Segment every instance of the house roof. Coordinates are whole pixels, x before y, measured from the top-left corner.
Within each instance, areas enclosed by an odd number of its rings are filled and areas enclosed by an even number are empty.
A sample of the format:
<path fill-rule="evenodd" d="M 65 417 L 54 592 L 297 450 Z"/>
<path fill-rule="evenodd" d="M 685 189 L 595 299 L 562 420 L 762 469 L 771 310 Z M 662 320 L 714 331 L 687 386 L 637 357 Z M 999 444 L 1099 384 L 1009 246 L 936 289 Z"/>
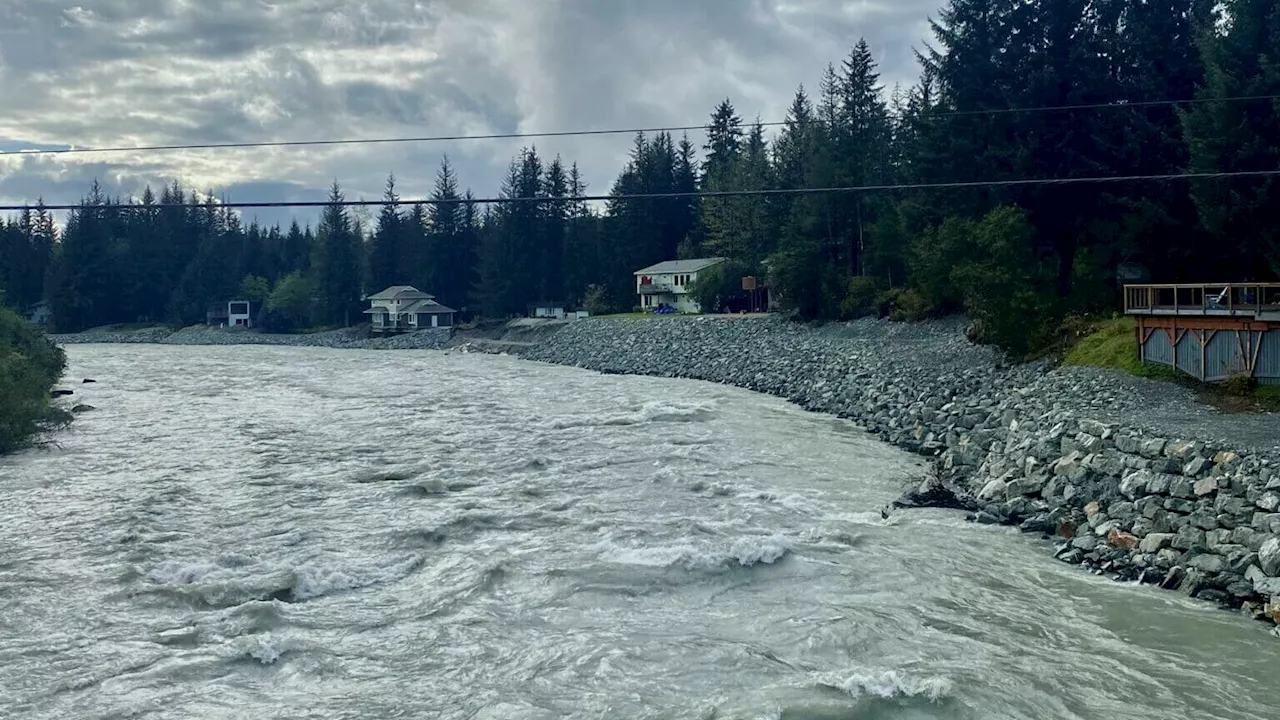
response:
<path fill-rule="evenodd" d="M 397 314 L 402 315 L 425 313 L 428 314 L 439 314 L 456 313 L 456 310 L 445 306 L 438 303 L 433 300 L 421 300 L 410 304 L 398 310 Z M 388 308 L 382 307 L 373 307 L 363 311 L 364 314 L 376 314 L 389 315 L 393 313 Z"/>
<path fill-rule="evenodd" d="M 452 313 L 457 312 L 432 300 L 421 300 L 399 310 L 401 314 L 442 314 Z"/>
<path fill-rule="evenodd" d="M 368 296 L 367 300 L 390 300 L 397 299 L 401 300 L 412 299 L 424 300 L 433 298 L 434 296 L 423 292 L 412 286 L 404 285 L 398 285 L 389 287 L 374 295 Z"/>
<path fill-rule="evenodd" d="M 643 275 L 677 273 L 693 273 L 724 262 L 726 258 L 703 258 L 699 259 L 676 260 L 664 261 L 637 271 L 633 275 Z"/>

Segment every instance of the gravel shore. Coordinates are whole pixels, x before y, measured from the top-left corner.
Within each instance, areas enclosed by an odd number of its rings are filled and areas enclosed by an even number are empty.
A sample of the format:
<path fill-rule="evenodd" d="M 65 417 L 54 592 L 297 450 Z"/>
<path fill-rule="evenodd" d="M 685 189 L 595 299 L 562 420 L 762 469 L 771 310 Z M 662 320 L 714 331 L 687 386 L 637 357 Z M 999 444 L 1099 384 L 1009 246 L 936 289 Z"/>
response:
<path fill-rule="evenodd" d="M 1010 524 L 1057 540 L 1055 556 L 1121 580 L 1153 583 L 1245 612 L 1261 620 L 1280 622 L 1280 419 L 1273 415 L 1224 415 L 1202 405 L 1183 387 L 1086 368 L 1051 368 L 1046 364 L 1010 364 L 991 348 L 975 346 L 964 338 L 962 321 L 909 325 L 869 320 L 817 329 L 775 319 L 734 320 L 709 318 L 597 319 L 574 323 L 540 343 L 511 350 L 528 359 L 614 373 L 693 378 L 738 386 L 786 398 L 808 409 L 850 418 L 893 444 L 936 459 L 937 475 L 903 496 L 901 506 L 939 505 L 968 508 L 977 522 Z"/>

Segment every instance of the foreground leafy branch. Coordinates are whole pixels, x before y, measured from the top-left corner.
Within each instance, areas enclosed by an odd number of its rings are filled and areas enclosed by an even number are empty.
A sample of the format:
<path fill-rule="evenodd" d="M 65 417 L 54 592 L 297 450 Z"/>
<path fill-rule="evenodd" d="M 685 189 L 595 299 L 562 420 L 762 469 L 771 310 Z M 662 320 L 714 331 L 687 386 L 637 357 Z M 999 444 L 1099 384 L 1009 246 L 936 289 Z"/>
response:
<path fill-rule="evenodd" d="M 50 391 L 65 370 L 66 360 L 64 351 L 51 342 L 41 331 L 10 311 L 0 308 L 0 455 L 32 446 L 46 433 L 65 425 L 70 419 L 69 413 L 50 404 Z"/>

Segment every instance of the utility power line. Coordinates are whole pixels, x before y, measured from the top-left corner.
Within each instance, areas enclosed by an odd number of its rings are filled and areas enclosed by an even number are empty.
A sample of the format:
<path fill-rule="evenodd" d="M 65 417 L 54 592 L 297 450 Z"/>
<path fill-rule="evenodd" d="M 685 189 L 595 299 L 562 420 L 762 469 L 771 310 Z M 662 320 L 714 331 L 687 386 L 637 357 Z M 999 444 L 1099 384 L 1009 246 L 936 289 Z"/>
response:
<path fill-rule="evenodd" d="M 671 126 L 562 131 L 500 133 L 473 135 L 447 135 L 283 141 L 259 141 L 153 145 L 128 147 L 120 146 L 97 148 L 81 147 L 0 151 L 0 156 L 32 156 L 101 153 L 156 152 L 188 150 L 272 148 L 315 146 L 331 146 L 522 139 L 646 134 L 708 130 L 709 124 Z M 951 117 L 1075 111 L 1097 109 L 1127 109 L 1160 106 L 1231 102 L 1280 101 L 1280 94 L 1203 99 L 1160 100 L 1082 104 L 933 112 L 921 117 L 926 120 Z M 821 124 L 822 119 L 813 119 L 803 123 L 793 121 L 774 121 L 758 123 L 763 127 L 777 127 L 795 124 Z M 757 123 L 744 123 L 751 127 Z"/>
<path fill-rule="evenodd" d="M 370 200 L 310 201 L 216 202 L 213 207 L 234 209 L 338 206 L 347 207 L 429 205 L 455 205 L 471 203 L 480 205 L 520 203 L 630 201 L 672 199 L 758 197 L 919 190 L 969 189 L 991 187 L 1018 187 L 1042 185 L 1066 185 L 1235 178 L 1280 177 L 1280 169 L 1270 170 L 1086 177 L 894 184 L 805 188 L 679 192 L 581 196 L 561 198 L 529 197 L 460 198 L 447 200 L 425 199 Z M 78 210 L 83 208 L 110 209 L 128 209 L 201 208 L 206 204 L 155 203 L 148 205 L 137 203 L 108 203 L 89 206 L 77 204 L 43 205 L 43 209 L 53 211 Z M 0 211 L 19 211 L 36 209 L 34 204 L 0 206 Z"/>

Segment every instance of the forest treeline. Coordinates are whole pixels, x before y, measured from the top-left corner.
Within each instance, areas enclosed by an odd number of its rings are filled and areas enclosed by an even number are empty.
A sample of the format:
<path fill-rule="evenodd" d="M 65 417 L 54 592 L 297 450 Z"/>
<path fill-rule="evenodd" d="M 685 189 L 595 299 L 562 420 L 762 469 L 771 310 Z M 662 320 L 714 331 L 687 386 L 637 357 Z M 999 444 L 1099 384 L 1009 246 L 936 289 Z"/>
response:
<path fill-rule="evenodd" d="M 612 195 L 838 187 L 898 188 L 855 192 L 618 200 L 590 208 L 578 167 L 526 147 L 512 162 L 500 196 L 540 201 L 478 205 L 447 162 L 439 170 L 431 204 L 385 208 L 367 227 L 340 206 L 329 206 L 315 227 L 262 227 L 174 184 L 121 211 L 95 186 L 60 230 L 38 206 L 8 221 L 0 235 L 0 286 L 16 308 L 47 298 L 60 331 L 142 320 L 190 323 L 202 321 L 207 306 L 237 295 L 266 301 L 269 324 L 282 329 L 357 322 L 361 295 L 397 283 L 414 284 L 467 313 L 499 318 L 523 313 L 529 301 L 553 299 L 585 304 L 595 312 L 634 307 L 633 270 L 671 257 L 724 256 L 734 261 L 699 289 L 709 297 L 732 294 L 742 274 L 760 274 L 803 318 L 836 319 L 874 313 L 909 319 L 965 309 L 986 338 L 1018 353 L 1047 342 L 1064 314 L 1114 309 L 1118 303 L 1117 267 L 1135 262 L 1159 282 L 1273 280 L 1280 271 L 1280 178 L 1259 176 L 991 186 L 1004 181 L 1277 171 L 1280 167 L 1280 18 L 1273 0 L 950 0 L 933 21 L 932 39 L 917 56 L 921 77 L 910 87 L 884 88 L 870 46 L 858 41 L 846 58 L 827 67 L 813 92 L 800 86 L 777 132 L 743 119 L 728 99 L 713 110 L 704 144 L 662 133 L 636 136 L 629 160 L 609 190 Z"/>

